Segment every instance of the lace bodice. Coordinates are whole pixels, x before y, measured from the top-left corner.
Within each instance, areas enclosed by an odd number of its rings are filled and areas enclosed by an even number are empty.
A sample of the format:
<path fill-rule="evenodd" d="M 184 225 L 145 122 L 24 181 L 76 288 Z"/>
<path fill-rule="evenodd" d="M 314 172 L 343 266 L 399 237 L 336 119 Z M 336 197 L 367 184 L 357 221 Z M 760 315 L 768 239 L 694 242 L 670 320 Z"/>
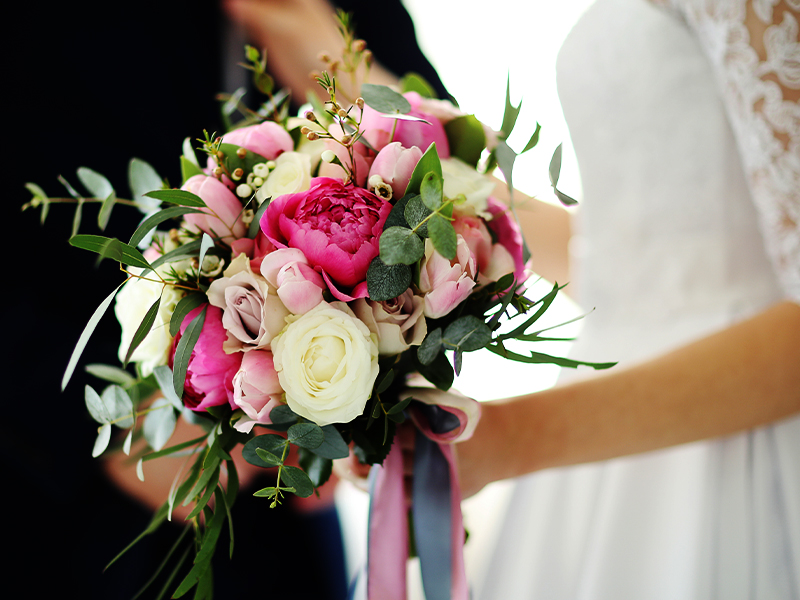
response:
<path fill-rule="evenodd" d="M 753 200 L 759 212 L 760 224 L 768 252 L 787 296 L 800 302 L 800 26 L 800 0 L 660 0 L 680 14 L 694 31 L 713 67 L 722 99 L 734 132 Z"/>

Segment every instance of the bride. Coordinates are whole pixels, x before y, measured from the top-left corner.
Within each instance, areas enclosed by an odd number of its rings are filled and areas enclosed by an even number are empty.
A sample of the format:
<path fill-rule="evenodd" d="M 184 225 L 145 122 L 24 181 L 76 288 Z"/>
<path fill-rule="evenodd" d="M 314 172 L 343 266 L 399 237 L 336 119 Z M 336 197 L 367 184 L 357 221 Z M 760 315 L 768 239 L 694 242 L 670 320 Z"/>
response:
<path fill-rule="evenodd" d="M 470 493 L 495 480 L 519 476 L 483 581 L 475 582 L 477 599 L 800 599 L 800 53 L 798 0 L 672 0 L 656 6 L 643 0 L 598 0 L 577 24 L 558 55 L 559 92 L 581 170 L 585 195 L 575 241 L 579 303 L 594 308 L 573 351 L 577 357 L 621 361 L 613 370 L 535 394 L 486 404 L 474 438 L 457 446 L 463 488 Z M 534 252 L 534 269 L 549 270 L 548 257 Z"/>

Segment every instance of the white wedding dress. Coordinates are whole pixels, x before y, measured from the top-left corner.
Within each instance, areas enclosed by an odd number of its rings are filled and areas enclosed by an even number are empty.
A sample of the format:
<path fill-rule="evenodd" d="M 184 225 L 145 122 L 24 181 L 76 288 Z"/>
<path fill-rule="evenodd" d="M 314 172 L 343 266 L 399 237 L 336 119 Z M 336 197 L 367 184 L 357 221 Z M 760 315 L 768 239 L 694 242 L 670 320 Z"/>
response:
<path fill-rule="evenodd" d="M 735 322 L 787 297 L 800 303 L 800 47 L 798 43 L 798 0 L 676 0 L 664 7 L 639 0 L 598 0 L 582 17 L 563 46 L 558 61 L 559 92 L 580 167 L 584 190 L 576 248 L 577 282 L 584 309 L 594 307 L 572 352 L 577 359 L 637 362 Z M 494 535 L 490 561 L 471 570 L 475 600 L 539 599 L 554 600 L 800 600 L 800 416 L 723 439 L 694 443 L 631 457 L 537 473 L 516 481 L 507 512 Z"/>

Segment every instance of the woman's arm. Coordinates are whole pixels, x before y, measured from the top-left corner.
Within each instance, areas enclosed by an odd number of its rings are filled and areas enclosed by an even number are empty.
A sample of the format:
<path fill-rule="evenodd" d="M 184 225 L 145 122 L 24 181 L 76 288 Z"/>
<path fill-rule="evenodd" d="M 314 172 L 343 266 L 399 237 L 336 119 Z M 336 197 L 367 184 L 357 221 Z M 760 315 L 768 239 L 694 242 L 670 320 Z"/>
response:
<path fill-rule="evenodd" d="M 750 319 L 647 362 L 535 394 L 483 404 L 484 412 L 473 438 L 456 446 L 464 496 L 474 493 L 489 482 L 552 467 L 596 461 L 729 434 L 767 424 L 800 412 L 800 305 L 785 300 Z"/>

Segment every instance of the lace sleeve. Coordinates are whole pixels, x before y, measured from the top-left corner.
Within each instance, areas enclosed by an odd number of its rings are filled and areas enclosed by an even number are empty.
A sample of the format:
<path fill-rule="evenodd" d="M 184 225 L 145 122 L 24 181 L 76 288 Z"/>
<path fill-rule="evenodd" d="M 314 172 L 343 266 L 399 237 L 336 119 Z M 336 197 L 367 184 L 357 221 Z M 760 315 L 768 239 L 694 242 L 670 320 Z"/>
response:
<path fill-rule="evenodd" d="M 666 0 L 661 2 L 680 12 L 697 35 L 714 68 L 723 99 L 734 131 L 754 202 L 759 213 L 766 246 L 786 295 L 800 303 L 800 37 L 799 32 L 800 0 Z"/>

